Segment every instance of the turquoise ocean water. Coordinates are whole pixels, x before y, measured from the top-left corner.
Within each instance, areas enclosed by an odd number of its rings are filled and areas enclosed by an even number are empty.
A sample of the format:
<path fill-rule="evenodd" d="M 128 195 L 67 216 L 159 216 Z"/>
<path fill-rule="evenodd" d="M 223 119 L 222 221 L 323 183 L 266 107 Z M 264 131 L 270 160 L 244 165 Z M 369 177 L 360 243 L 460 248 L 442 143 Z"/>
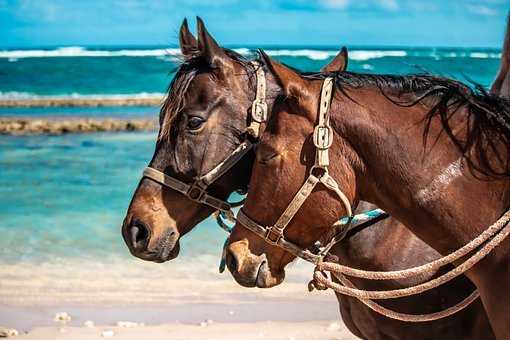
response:
<path fill-rule="evenodd" d="M 89 259 L 99 263 L 113 259 L 122 261 L 131 257 L 120 236 L 120 226 L 131 196 L 143 168 L 152 155 L 155 137 L 153 133 L 119 133 L 115 134 L 92 134 L 57 136 L 28 136 L 16 137 L 0 136 L 0 264 L 33 263 L 51 262 L 64 258 Z M 68 47 L 53 49 L 0 51 L 0 100 L 8 98 L 61 97 L 154 96 L 164 94 L 172 76 L 171 72 L 178 64 L 178 52 L 174 49 L 150 48 L 119 48 L 115 49 Z M 404 74 L 429 72 L 462 80 L 471 79 L 485 86 L 490 85 L 499 66 L 500 51 L 491 49 L 405 48 L 354 48 L 350 49 L 349 70 L 359 72 Z M 156 107 L 108 107 L 104 108 L 0 108 L 0 116 L 104 116 L 155 117 L 159 111 Z M 224 235 L 209 218 L 183 239 L 180 256 L 184 259 L 197 258 L 198 254 L 219 255 Z M 267 49 L 269 54 L 290 65 L 306 71 L 318 70 L 336 54 L 335 48 L 271 48 Z M 238 52 L 249 55 L 250 49 L 238 48 Z"/>

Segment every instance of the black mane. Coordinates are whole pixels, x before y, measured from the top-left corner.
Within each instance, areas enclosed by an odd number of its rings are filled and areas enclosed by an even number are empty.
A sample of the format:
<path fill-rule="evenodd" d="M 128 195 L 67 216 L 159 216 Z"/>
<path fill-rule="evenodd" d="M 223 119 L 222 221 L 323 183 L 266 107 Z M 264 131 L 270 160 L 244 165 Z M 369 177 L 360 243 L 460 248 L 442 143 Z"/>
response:
<path fill-rule="evenodd" d="M 431 122 L 434 117 L 439 117 L 444 130 L 463 155 L 469 166 L 484 175 L 492 177 L 510 177 L 510 101 L 494 94 L 489 93 L 480 85 L 473 82 L 472 87 L 455 80 L 427 74 L 421 75 L 382 75 L 353 73 L 344 71 L 329 73 L 302 73 L 303 77 L 309 79 L 322 79 L 332 75 L 335 79 L 336 89 L 349 98 L 348 90 L 371 86 L 377 88 L 389 100 L 395 104 L 404 107 L 410 107 L 420 103 L 430 108 L 425 118 L 424 143 L 426 143 Z M 465 140 L 455 135 L 450 120 L 461 111 L 468 115 L 466 121 L 468 134 Z"/>

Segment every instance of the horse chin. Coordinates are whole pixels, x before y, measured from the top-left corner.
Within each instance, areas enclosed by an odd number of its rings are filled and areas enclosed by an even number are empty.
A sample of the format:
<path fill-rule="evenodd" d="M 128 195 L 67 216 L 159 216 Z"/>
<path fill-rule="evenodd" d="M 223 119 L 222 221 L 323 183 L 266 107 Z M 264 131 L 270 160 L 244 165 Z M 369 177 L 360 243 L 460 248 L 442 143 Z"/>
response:
<path fill-rule="evenodd" d="M 259 268 L 256 279 L 256 287 L 261 288 L 270 288 L 276 286 L 280 284 L 284 281 L 285 275 L 285 271 L 283 270 L 280 275 L 273 275 L 270 269 L 266 260 L 262 262 Z"/>
<path fill-rule="evenodd" d="M 169 247 L 162 248 L 160 252 L 159 257 L 161 259 L 160 263 L 166 262 L 174 259 L 179 255 L 180 249 L 180 244 L 179 239 L 170 250 L 166 249 Z"/>

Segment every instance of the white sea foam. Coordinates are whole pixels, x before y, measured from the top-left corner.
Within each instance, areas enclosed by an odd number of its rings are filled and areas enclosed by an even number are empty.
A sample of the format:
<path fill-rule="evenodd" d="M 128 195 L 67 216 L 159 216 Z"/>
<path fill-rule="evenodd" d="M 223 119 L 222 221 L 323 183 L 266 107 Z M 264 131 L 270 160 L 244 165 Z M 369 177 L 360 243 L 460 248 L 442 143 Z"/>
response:
<path fill-rule="evenodd" d="M 334 57 L 339 51 L 325 51 L 321 50 L 303 49 L 295 50 L 283 49 L 281 50 L 265 50 L 266 53 L 271 56 L 279 56 L 302 57 L 306 57 L 313 60 L 324 60 L 330 57 Z"/>
<path fill-rule="evenodd" d="M 501 58 L 501 53 L 491 53 L 477 52 L 473 52 L 469 54 L 469 57 L 474 58 L 480 58 L 484 59 L 489 58 L 497 58 L 497 59 Z"/>
<path fill-rule="evenodd" d="M 247 48 L 236 48 L 238 49 L 234 49 L 234 51 L 242 55 L 246 56 L 252 53 L 252 50 L 251 50 Z"/>
<path fill-rule="evenodd" d="M 177 61 L 181 55 L 180 48 L 156 49 L 131 49 L 109 50 L 99 50 L 89 49 L 78 46 L 71 47 L 63 47 L 50 50 L 41 49 L 33 50 L 6 50 L 0 51 L 0 58 L 8 58 L 8 60 L 14 62 L 21 58 L 75 57 L 156 57 L 163 60 Z M 386 57 L 392 57 L 421 56 L 439 58 L 453 58 L 460 57 L 483 58 L 501 58 L 501 53 L 494 52 L 458 50 L 452 51 L 442 51 L 402 50 L 378 50 L 352 49 L 348 52 L 350 60 L 364 61 Z M 335 49 L 273 49 L 264 50 L 268 55 L 282 57 L 305 57 L 314 60 L 324 60 L 334 57 L 339 51 Z M 244 56 L 248 56 L 254 52 L 254 49 L 244 48 L 236 48 L 234 51 Z"/>
<path fill-rule="evenodd" d="M 8 100 L 41 99 L 86 99 L 115 99 L 119 100 L 137 98 L 135 99 L 154 98 L 160 98 L 166 95 L 164 93 L 148 92 L 143 92 L 131 94 L 84 94 L 74 93 L 54 95 L 41 95 L 28 92 L 9 91 L 5 92 L 0 91 L 0 100 Z"/>
<path fill-rule="evenodd" d="M 77 46 L 72 47 L 64 47 L 51 50 L 6 50 L 0 51 L 0 58 L 26 58 L 49 57 L 114 57 L 127 56 L 131 57 L 164 56 L 168 56 L 170 55 L 175 56 L 180 55 L 180 50 L 176 48 L 162 49 L 132 49 L 110 50 L 90 50 Z"/>
<path fill-rule="evenodd" d="M 369 50 L 356 50 L 349 52 L 349 59 L 360 61 L 364 61 L 372 59 L 387 57 L 403 57 L 407 56 L 407 52 L 402 50 L 389 50 L 385 51 Z"/>
<path fill-rule="evenodd" d="M 131 57 L 156 57 L 173 60 L 181 55 L 180 49 L 176 48 L 162 49 L 132 49 L 110 50 L 92 50 L 77 46 L 71 47 L 63 47 L 51 50 L 45 50 L 41 49 L 33 50 L 6 50 L 0 51 L 0 58 L 8 58 L 12 61 L 22 58 L 38 58 L 61 57 L 120 57 L 124 56 Z M 336 50 L 292 49 L 267 49 L 266 53 L 271 56 L 304 57 L 314 60 L 325 60 L 334 56 L 339 52 Z M 390 56 L 406 56 L 406 51 L 390 51 L 354 50 L 349 53 L 349 57 L 354 60 L 365 60 Z M 247 48 L 238 48 L 233 50 L 241 55 L 248 56 L 254 52 Z"/>

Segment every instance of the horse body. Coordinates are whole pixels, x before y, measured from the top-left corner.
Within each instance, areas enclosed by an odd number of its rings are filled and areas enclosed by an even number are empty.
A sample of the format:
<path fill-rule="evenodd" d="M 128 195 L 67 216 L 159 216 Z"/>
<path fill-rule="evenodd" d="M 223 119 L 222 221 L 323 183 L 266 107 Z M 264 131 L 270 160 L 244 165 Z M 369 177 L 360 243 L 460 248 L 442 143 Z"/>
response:
<path fill-rule="evenodd" d="M 481 107 L 490 108 L 492 98 L 472 95 L 469 89 L 456 83 L 429 77 L 384 77 L 341 73 L 337 76 L 337 93 L 331 105 L 332 125 L 335 132 L 335 141 L 331 150 L 330 172 L 351 202 L 366 200 L 386 210 L 437 251 L 444 255 L 458 248 L 482 232 L 486 226 L 496 220 L 510 206 L 509 183 L 507 178 L 492 178 L 482 182 L 475 173 L 488 164 L 495 170 L 505 171 L 494 152 L 505 149 L 505 133 L 490 137 L 499 142 L 497 150 L 483 155 L 486 162 L 476 160 L 469 163 L 471 156 L 459 153 L 459 141 L 485 138 L 485 134 L 473 136 L 473 124 L 490 123 Z M 296 192 L 313 164 L 315 149 L 309 140 L 317 118 L 318 99 L 322 80 L 309 80 L 266 57 L 266 61 L 282 84 L 284 95 L 288 98 L 279 105 L 279 111 L 267 128 L 258 151 L 245 209 L 249 215 L 263 225 L 272 225 Z M 237 222 L 229 247 L 231 262 L 229 268 L 240 283 L 252 282 L 262 287 L 277 284 L 284 279 L 283 267 L 294 258 L 278 247 L 270 246 L 257 236 L 246 231 Z M 510 310 L 507 291 L 509 284 L 508 241 L 467 274 L 477 287 L 499 338 L 510 336 L 504 319 Z M 314 191 L 295 216 L 286 230 L 286 237 L 303 247 L 307 247 L 328 232 L 327 228 L 345 212 L 343 205 L 322 188 Z M 394 249 L 406 245 L 405 240 L 387 238 L 382 251 L 391 253 Z M 443 115 L 427 115 L 438 102 L 447 104 Z M 429 96 L 426 92 L 438 88 L 439 92 Z M 424 144 L 424 125 L 428 142 Z M 505 109 L 505 103 L 500 100 L 501 107 Z M 449 110 L 452 102 L 455 110 Z"/>
<path fill-rule="evenodd" d="M 383 208 L 402 222 L 419 237 L 442 254 L 446 255 L 462 246 L 477 236 L 489 225 L 498 219 L 510 206 L 509 180 L 505 179 L 493 179 L 482 181 L 477 177 L 476 170 L 471 170 L 443 130 L 441 124 L 436 120 L 431 126 L 430 136 L 434 139 L 434 144 L 423 151 L 422 146 L 423 124 L 418 124 L 425 118 L 423 110 L 400 110 L 387 103 L 385 98 L 375 102 L 379 110 L 359 109 L 357 122 L 348 121 L 339 117 L 337 124 L 343 126 L 347 134 L 346 138 L 357 154 L 364 159 L 363 168 L 355 169 L 360 179 L 359 198 L 372 202 Z M 505 321 L 510 309 L 508 291 L 510 287 L 510 243 L 507 239 L 481 263 L 466 274 L 477 286 L 494 328 L 500 338 L 510 338 L 510 325 Z M 468 135 L 463 121 L 452 123 L 458 135 Z M 364 124 L 357 124 L 364 119 L 369 119 L 373 124 L 371 128 Z M 369 145 L 379 145 L 375 147 L 365 148 Z M 395 115 L 388 115 L 390 109 Z"/>

